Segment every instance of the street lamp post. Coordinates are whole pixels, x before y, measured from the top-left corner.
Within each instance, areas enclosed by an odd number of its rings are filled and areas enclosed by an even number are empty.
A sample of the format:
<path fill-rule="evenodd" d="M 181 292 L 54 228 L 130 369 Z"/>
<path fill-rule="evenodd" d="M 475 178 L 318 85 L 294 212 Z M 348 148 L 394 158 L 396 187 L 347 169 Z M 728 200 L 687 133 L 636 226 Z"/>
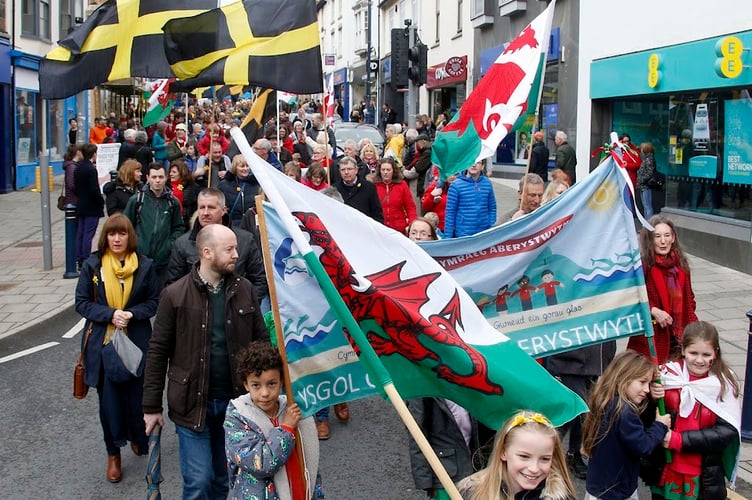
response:
<path fill-rule="evenodd" d="M 371 103 L 371 55 L 372 51 L 371 32 L 371 9 L 372 1 L 368 0 L 367 6 L 366 21 L 367 54 L 366 61 L 365 97 L 366 109 L 364 111 L 367 123 L 374 123 L 374 119 L 373 112 L 374 108 Z"/>

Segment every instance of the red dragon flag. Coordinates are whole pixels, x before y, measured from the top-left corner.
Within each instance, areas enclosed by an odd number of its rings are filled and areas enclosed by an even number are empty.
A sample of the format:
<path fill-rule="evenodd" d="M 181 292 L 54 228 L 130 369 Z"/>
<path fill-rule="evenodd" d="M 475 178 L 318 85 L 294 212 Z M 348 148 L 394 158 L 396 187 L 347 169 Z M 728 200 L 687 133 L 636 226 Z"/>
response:
<path fill-rule="evenodd" d="M 498 428 L 514 411 L 530 408 L 546 415 L 558 426 L 587 410 L 585 402 L 562 385 L 512 341 L 488 323 L 463 288 L 434 260 L 405 236 L 374 221 L 358 211 L 320 194 L 278 172 L 251 151 L 239 130 L 232 128 L 232 134 L 277 213 L 282 218 L 292 246 L 287 259 L 302 259 L 318 280 L 330 306 L 335 308 L 349 341 L 363 364 L 380 363 L 376 368 L 365 366 L 369 374 L 383 375 L 384 367 L 402 398 L 441 397 L 455 401 L 491 428 Z M 340 310 L 349 311 L 350 319 L 344 322 Z M 336 297 L 332 298 L 327 291 L 333 291 Z"/>
<path fill-rule="evenodd" d="M 483 77 L 457 113 L 437 136 L 432 148 L 432 162 L 439 166 L 443 178 L 468 168 L 475 163 L 492 156 L 501 140 L 510 132 L 520 116 L 526 111 L 530 92 L 537 75 L 542 68 L 548 45 L 555 2 L 555 0 L 509 44 Z"/>

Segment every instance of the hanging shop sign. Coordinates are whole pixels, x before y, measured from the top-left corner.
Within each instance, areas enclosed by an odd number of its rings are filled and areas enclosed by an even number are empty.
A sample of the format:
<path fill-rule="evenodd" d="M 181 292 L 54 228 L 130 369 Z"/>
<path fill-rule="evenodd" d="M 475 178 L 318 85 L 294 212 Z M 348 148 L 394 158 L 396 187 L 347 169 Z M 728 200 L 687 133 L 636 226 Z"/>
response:
<path fill-rule="evenodd" d="M 429 89 L 449 85 L 454 85 L 458 83 L 464 83 L 467 79 L 467 64 L 468 60 L 467 56 L 456 56 L 450 58 L 444 63 L 432 66 L 427 69 L 427 80 L 426 87 Z"/>

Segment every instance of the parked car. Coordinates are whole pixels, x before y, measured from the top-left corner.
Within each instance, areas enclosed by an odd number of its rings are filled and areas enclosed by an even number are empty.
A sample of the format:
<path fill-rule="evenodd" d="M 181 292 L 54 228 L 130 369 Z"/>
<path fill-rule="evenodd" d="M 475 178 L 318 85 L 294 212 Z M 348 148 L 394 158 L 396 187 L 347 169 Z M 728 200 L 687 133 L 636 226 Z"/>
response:
<path fill-rule="evenodd" d="M 383 132 L 376 126 L 369 124 L 362 124 L 347 122 L 337 122 L 334 129 L 337 144 L 338 154 L 341 154 L 343 150 L 343 145 L 346 140 L 353 139 L 357 143 L 363 138 L 367 138 L 371 140 L 376 147 L 379 155 L 383 154 L 385 139 Z"/>

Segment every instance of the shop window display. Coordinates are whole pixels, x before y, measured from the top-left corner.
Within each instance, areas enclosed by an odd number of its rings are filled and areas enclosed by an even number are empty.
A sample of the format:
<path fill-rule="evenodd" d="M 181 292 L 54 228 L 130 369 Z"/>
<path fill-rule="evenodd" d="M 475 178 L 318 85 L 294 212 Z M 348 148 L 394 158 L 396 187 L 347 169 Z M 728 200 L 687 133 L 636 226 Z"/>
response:
<path fill-rule="evenodd" d="M 613 113 L 614 127 L 618 134 L 629 133 L 635 146 L 647 141 L 654 144 L 657 169 L 668 177 L 663 192 L 655 192 L 653 196 L 659 205 L 674 209 L 748 221 L 752 207 L 749 187 L 752 182 L 752 151 L 749 147 L 750 141 L 743 123 L 749 123 L 752 118 L 752 102 L 746 90 L 687 93 L 645 101 L 614 101 Z"/>

